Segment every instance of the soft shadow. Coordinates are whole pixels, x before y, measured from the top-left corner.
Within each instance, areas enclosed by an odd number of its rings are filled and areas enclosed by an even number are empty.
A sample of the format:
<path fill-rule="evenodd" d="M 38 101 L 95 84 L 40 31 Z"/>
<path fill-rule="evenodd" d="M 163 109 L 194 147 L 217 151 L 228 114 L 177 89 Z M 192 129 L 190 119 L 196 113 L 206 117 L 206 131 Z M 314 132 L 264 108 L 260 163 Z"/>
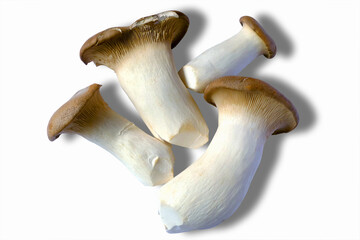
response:
<path fill-rule="evenodd" d="M 176 176 L 188 167 L 191 163 L 190 155 L 191 157 L 190 151 L 191 149 L 173 145 L 172 148 L 173 153 L 175 158 L 174 169 L 174 177 Z"/>
<path fill-rule="evenodd" d="M 274 41 L 277 47 L 277 51 L 275 57 L 279 56 L 288 58 L 292 56 L 295 48 L 290 38 L 282 28 L 280 24 L 278 24 L 274 18 L 270 16 L 265 14 L 261 14 L 261 15 L 254 18 L 258 21 L 268 34 Z M 254 75 L 257 70 L 260 69 L 263 64 L 266 64 L 267 61 L 271 61 L 271 59 L 268 59 L 263 56 L 259 56 L 244 69 L 239 75 L 250 76 Z"/>
<path fill-rule="evenodd" d="M 206 101 L 205 100 L 202 93 L 198 93 L 191 90 L 189 90 L 189 91 L 197 104 L 206 122 L 209 129 L 209 140 L 206 144 L 201 147 L 202 149 L 206 150 L 206 149 L 211 141 L 217 129 L 218 125 L 218 119 L 217 108 Z"/>
<path fill-rule="evenodd" d="M 103 85 L 100 89 L 101 94 L 106 103 L 116 112 L 125 118 L 150 135 L 152 135 L 150 131 L 145 124 L 138 113 L 136 112 L 135 108 L 131 108 L 132 105 L 129 105 L 129 101 L 125 102 L 121 99 L 124 98 L 128 99 L 128 97 L 127 96 L 118 83 L 117 79 L 113 79 L 112 81 L 106 81 L 110 83 Z"/>
<path fill-rule="evenodd" d="M 275 43 L 277 47 L 277 54 L 279 54 L 286 57 L 291 57 L 294 51 L 294 46 L 289 36 L 286 32 L 286 31 L 282 29 L 280 24 L 276 21 L 276 19 L 269 15 L 265 14 L 262 14 L 257 17 L 257 19 L 262 26 L 275 42 Z"/>
<path fill-rule="evenodd" d="M 65 140 L 63 141 L 70 142 L 74 142 L 76 139 L 76 134 L 66 133 L 67 134 L 62 134 L 61 137 Z"/>
<path fill-rule="evenodd" d="M 285 80 L 279 80 L 273 77 L 264 76 L 259 78 L 268 83 L 284 95 L 288 99 L 291 101 L 297 110 L 299 117 L 299 123 L 297 127 L 289 134 L 296 134 L 302 132 L 307 131 L 313 127 L 316 123 L 316 114 L 314 109 L 312 106 L 311 102 L 307 99 L 300 93 L 288 85 Z"/>
<path fill-rule="evenodd" d="M 186 64 L 190 61 L 193 56 L 191 56 L 189 46 L 192 46 L 190 45 L 196 42 L 196 41 L 202 33 L 205 25 L 205 18 L 203 14 L 197 10 L 195 9 L 182 9 L 179 11 L 181 11 L 188 16 L 190 23 L 188 30 L 184 37 L 176 47 L 172 50 L 173 52 L 175 65 L 178 70 L 180 69 Z"/>

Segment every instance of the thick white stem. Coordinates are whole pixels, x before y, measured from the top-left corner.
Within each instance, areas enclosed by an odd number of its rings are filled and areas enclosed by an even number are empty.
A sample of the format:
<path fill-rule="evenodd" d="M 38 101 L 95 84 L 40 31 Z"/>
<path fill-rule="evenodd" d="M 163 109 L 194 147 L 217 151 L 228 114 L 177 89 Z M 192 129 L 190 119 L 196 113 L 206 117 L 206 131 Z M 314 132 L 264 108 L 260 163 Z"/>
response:
<path fill-rule="evenodd" d="M 217 45 L 207 50 L 186 64 L 179 72 L 179 74 L 184 83 L 188 88 L 198 92 L 203 92 L 206 86 L 212 81 L 218 78 L 225 76 L 237 75 L 250 63 L 258 56 L 263 54 L 266 49 L 264 42 L 261 39 L 249 26 L 245 25 L 244 26 L 241 31 L 232 37 Z"/>
<path fill-rule="evenodd" d="M 131 55 L 125 57 L 115 69 L 119 80 L 122 87 L 131 100 L 144 121 L 154 136 L 176 145 L 195 148 L 204 145 L 208 140 L 208 128 L 205 121 L 202 116 L 198 107 L 179 77 L 173 62 L 172 52 L 170 46 L 164 43 L 149 43 L 132 50 Z"/>
<path fill-rule="evenodd" d="M 140 181 L 145 185 L 157 185 L 162 184 L 172 179 L 173 175 L 174 156 L 169 145 L 160 141 L 157 139 L 152 137 L 118 114 L 110 109 L 108 109 L 96 115 L 96 124 L 92 124 L 88 127 L 85 127 L 79 131 L 77 133 L 92 142 L 98 145 L 111 153 L 123 163 L 136 177 Z"/>
<path fill-rule="evenodd" d="M 266 132 L 261 125 L 254 121 L 250 121 L 235 119 L 220 119 L 219 123 L 219 127 L 213 139 L 205 153 L 193 164 L 173 179 L 163 186 L 160 190 L 160 208 L 159 212 L 168 232 L 173 233 L 209 228 L 218 224 L 232 215 L 240 205 L 248 190 L 250 184 L 260 162 L 266 137 Z"/>

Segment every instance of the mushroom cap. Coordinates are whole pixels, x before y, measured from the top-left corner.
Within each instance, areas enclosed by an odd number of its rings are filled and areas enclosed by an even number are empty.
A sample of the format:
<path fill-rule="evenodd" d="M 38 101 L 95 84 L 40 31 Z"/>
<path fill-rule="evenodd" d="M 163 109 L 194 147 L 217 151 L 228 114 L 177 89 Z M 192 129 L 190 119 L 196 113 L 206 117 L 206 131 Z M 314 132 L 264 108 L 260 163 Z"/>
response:
<path fill-rule="evenodd" d="M 86 104 L 94 95 L 99 89 L 102 86 L 98 84 L 93 84 L 81 90 L 80 90 L 69 100 L 56 111 L 52 116 L 48 124 L 47 130 L 47 134 L 50 141 L 53 141 L 59 137 L 64 129 L 72 123 L 72 122 L 82 110 Z"/>
<path fill-rule="evenodd" d="M 184 13 L 177 11 L 167 11 L 158 14 L 140 18 L 128 27 L 116 27 L 110 28 L 96 34 L 87 40 L 83 45 L 80 51 L 80 59 L 86 64 L 92 61 L 97 65 L 106 65 L 128 53 L 131 48 L 135 48 L 139 44 L 143 43 L 168 41 L 173 49 L 181 40 L 187 31 L 189 24 L 189 19 Z"/>
<path fill-rule="evenodd" d="M 281 126 L 273 131 L 272 135 L 289 132 L 295 128 L 298 124 L 299 118 L 297 111 L 291 102 L 277 90 L 268 84 L 260 80 L 252 78 L 237 76 L 225 76 L 217 79 L 207 86 L 204 92 L 204 97 L 206 101 L 215 106 L 216 106 L 213 96 L 221 90 L 225 90 L 224 93 L 228 101 L 238 105 L 244 105 L 248 104 L 248 108 L 258 108 L 253 112 L 266 112 L 270 118 L 270 114 L 265 110 L 277 108 L 287 113 L 280 119 L 275 119 L 282 123 L 275 126 Z M 252 95 L 252 98 L 247 98 L 250 102 L 243 102 L 245 98 L 241 98 L 242 101 L 235 102 L 240 98 L 233 97 L 237 95 L 248 95 Z M 256 105 L 254 98 L 263 98 L 265 101 L 258 101 Z M 279 118 L 279 115 L 274 114 L 274 118 Z"/>
<path fill-rule="evenodd" d="M 263 28 L 254 18 L 247 16 L 242 16 L 239 21 L 243 27 L 244 25 L 244 24 L 250 27 L 262 40 L 266 46 L 267 50 L 267 52 L 263 55 L 267 58 L 273 58 L 276 54 L 276 45 L 272 38 L 267 34 Z"/>

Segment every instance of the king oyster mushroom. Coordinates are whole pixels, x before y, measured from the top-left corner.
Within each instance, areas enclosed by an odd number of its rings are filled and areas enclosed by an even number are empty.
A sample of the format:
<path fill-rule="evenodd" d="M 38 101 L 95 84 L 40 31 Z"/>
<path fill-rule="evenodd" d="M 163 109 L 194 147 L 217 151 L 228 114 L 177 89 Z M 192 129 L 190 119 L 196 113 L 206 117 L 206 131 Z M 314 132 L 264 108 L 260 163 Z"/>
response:
<path fill-rule="evenodd" d="M 276 47 L 275 43 L 258 22 L 254 18 L 247 16 L 240 17 L 240 22 L 243 27 L 240 32 L 239 32 L 230 38 L 210 48 L 192 60 L 180 69 L 179 74 L 185 85 L 190 89 L 202 93 L 207 85 L 212 81 L 220 77 L 239 74 L 242 70 L 258 56 L 263 55 L 267 58 L 273 58 L 276 53 Z"/>
<path fill-rule="evenodd" d="M 208 141 L 208 128 L 197 105 L 179 77 L 174 63 L 171 49 L 177 45 L 187 31 L 189 21 L 186 15 L 178 11 L 169 11 L 142 18 L 127 27 L 113 27 L 98 33 L 85 42 L 80 51 L 81 60 L 86 64 L 92 61 L 96 66 L 105 65 L 116 72 L 120 84 L 132 102 L 147 126 L 155 137 L 176 145 L 193 148 L 200 147 Z"/>
<path fill-rule="evenodd" d="M 289 132 L 298 125 L 298 114 L 292 103 L 274 88 L 262 81 L 255 79 L 243 77 L 224 77 L 214 81 L 205 89 L 204 98 L 210 103 L 216 106 L 219 112 L 219 123 L 218 128 L 210 144 L 204 154 L 195 162 L 177 176 L 161 187 L 160 192 L 160 206 L 159 213 L 166 228 L 169 233 L 175 233 L 214 227 L 232 215 L 240 205 L 246 194 L 250 184 L 261 160 L 264 144 L 270 135 Z"/>
<path fill-rule="evenodd" d="M 62 133 L 70 133 L 77 134 L 98 145 L 114 155 L 118 159 L 134 174 L 137 179 L 145 185 L 157 185 L 162 184 L 170 180 L 173 176 L 173 171 L 174 157 L 169 144 L 163 142 L 147 134 L 130 122 L 111 109 L 102 98 L 99 91 L 101 85 L 93 84 L 79 91 L 68 101 L 55 112 L 48 123 L 47 133 L 50 141 L 55 141 Z"/>

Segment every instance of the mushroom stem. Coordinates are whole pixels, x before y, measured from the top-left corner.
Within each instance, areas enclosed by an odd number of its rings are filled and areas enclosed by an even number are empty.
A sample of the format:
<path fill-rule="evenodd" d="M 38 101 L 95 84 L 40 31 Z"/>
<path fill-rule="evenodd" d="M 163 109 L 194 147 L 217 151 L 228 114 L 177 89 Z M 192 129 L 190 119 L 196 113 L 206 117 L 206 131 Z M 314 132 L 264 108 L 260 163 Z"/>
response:
<path fill-rule="evenodd" d="M 82 90 L 77 93 L 53 115 L 49 122 L 48 129 L 48 137 L 52 141 L 59 137 L 63 133 L 70 133 L 77 134 L 96 144 L 109 152 L 117 158 L 134 174 L 137 179 L 145 185 L 157 185 L 162 184 L 170 180 L 173 176 L 173 171 L 174 157 L 169 144 L 163 142 L 145 133 L 131 122 L 121 116 L 110 108 L 103 99 L 98 90 L 100 86 L 95 84 Z"/>
<path fill-rule="evenodd" d="M 196 104 L 179 77 L 174 64 L 170 44 L 161 42 L 159 43 L 148 43 L 133 50 L 132 54 L 124 57 L 123 61 L 114 67 L 117 76 L 122 87 L 127 94 L 144 121 L 154 136 L 176 145 L 196 148 L 199 147 L 208 141 L 208 129 Z M 150 102 L 154 107 L 149 106 Z"/>
<path fill-rule="evenodd" d="M 96 144 L 106 150 L 118 159 L 145 185 L 150 186 L 163 184 L 170 180 L 173 176 L 173 156 L 169 145 L 158 140 L 147 134 L 135 125 L 109 108 L 105 110 L 97 112 L 95 116 L 97 124 L 93 125 L 89 122 L 89 127 L 77 128 L 77 134 Z"/>
<path fill-rule="evenodd" d="M 175 233 L 214 227 L 232 215 L 240 205 L 246 194 L 261 160 L 264 144 L 270 135 L 290 131 L 296 127 L 298 119 L 297 112 L 290 102 L 273 88 L 259 80 L 246 78 L 226 77 L 217 80 L 207 86 L 204 96 L 207 101 L 215 105 L 219 112 L 219 123 L 218 128 L 208 148 L 200 158 L 160 189 L 160 206 L 159 213 L 166 228 L 169 233 Z"/>
<path fill-rule="evenodd" d="M 240 21 L 243 26 L 242 30 L 230 38 L 210 48 L 192 60 L 180 69 L 179 74 L 185 85 L 190 89 L 202 93 L 207 85 L 212 81 L 223 76 L 237 75 L 250 63 L 257 57 L 264 54 L 267 58 L 271 58 L 275 55 L 276 49 L 275 44 L 256 21 L 255 19 L 245 16 L 240 19 Z"/>

